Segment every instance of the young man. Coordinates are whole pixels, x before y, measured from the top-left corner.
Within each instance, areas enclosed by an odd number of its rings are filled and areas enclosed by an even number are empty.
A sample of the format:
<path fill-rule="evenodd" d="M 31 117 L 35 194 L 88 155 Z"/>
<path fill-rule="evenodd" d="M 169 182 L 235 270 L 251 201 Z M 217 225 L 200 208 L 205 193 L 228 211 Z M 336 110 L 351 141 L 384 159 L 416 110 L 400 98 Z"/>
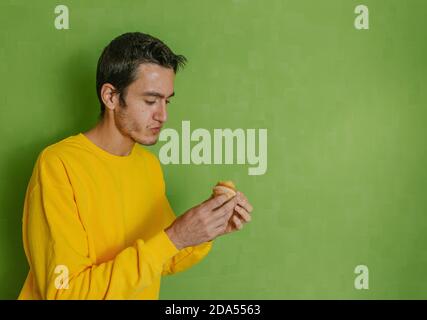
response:
<path fill-rule="evenodd" d="M 19 299 L 158 299 L 161 276 L 185 270 L 204 258 L 211 248 L 213 238 L 241 229 L 242 225 L 250 220 L 251 205 L 241 192 L 228 201 L 226 196 L 212 197 L 176 218 L 166 197 L 162 171 L 158 159 L 140 145 L 152 145 L 156 143 L 161 129 L 167 119 L 167 105 L 174 94 L 174 77 L 178 69 L 184 65 L 185 57 L 175 54 L 160 40 L 142 33 L 126 33 L 116 38 L 104 49 L 97 66 L 97 92 L 101 107 L 101 119 L 93 129 L 67 138 L 44 149 L 38 157 L 27 190 L 24 207 L 23 226 L 24 247 L 30 269 Z"/>

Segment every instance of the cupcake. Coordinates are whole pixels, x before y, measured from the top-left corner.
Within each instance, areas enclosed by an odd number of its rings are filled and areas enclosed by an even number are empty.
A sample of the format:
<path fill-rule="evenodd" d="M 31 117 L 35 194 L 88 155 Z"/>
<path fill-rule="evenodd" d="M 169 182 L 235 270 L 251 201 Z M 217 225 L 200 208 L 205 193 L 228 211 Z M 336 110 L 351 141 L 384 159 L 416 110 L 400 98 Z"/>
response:
<path fill-rule="evenodd" d="M 225 194 L 227 195 L 227 199 L 230 199 L 236 196 L 236 188 L 233 182 L 231 181 L 219 181 L 213 189 L 213 196 L 215 197 L 220 195 Z"/>

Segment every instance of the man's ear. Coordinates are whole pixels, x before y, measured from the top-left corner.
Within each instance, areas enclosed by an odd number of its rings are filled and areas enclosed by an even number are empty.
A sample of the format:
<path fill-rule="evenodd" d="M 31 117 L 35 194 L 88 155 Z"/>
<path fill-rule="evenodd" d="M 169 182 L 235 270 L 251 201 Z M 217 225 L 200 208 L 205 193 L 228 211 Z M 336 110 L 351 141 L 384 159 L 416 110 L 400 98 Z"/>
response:
<path fill-rule="evenodd" d="M 108 83 L 104 83 L 102 86 L 101 91 L 101 97 L 104 104 L 106 108 L 113 111 L 119 103 L 119 96 L 116 89 L 112 84 Z"/>

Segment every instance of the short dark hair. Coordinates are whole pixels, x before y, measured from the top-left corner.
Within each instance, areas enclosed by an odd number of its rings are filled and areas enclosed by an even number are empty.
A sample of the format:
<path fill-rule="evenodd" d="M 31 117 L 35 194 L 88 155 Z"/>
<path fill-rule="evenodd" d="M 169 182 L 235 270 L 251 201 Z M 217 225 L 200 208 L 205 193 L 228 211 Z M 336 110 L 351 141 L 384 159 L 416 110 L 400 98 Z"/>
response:
<path fill-rule="evenodd" d="M 103 117 L 106 109 L 101 97 L 101 88 L 104 83 L 111 83 L 116 89 L 121 103 L 124 104 L 124 98 L 126 95 L 126 89 L 132 82 L 136 80 L 137 70 L 141 63 L 154 63 L 164 67 L 171 68 L 176 72 L 185 65 L 187 59 L 182 55 L 177 55 L 166 45 L 160 40 L 150 35 L 139 32 L 130 32 L 121 35 L 112 40 L 104 49 L 98 61 L 96 76 L 96 85 L 97 93 L 101 108 L 101 112 L 100 117 Z"/>

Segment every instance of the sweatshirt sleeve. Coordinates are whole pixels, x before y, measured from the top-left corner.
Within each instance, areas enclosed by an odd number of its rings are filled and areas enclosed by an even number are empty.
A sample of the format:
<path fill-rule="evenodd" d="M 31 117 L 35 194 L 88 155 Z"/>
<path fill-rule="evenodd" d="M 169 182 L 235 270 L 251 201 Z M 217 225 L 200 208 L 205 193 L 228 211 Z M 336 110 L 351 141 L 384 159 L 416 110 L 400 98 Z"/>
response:
<path fill-rule="evenodd" d="M 185 248 L 181 250 L 173 257 L 166 262 L 163 268 L 162 275 L 169 275 L 184 271 L 188 269 L 198 263 L 208 254 L 212 247 L 212 241 L 207 242 L 197 246 L 189 247 Z"/>
<path fill-rule="evenodd" d="M 163 265 L 179 252 L 163 230 L 146 241 L 139 239 L 133 245 L 123 250 L 110 261 L 97 264 L 90 258 L 88 241 L 84 227 L 81 222 L 74 198 L 73 190 L 62 162 L 58 156 L 45 150 L 40 155 L 28 187 L 24 207 L 23 231 L 24 247 L 34 279 L 34 285 L 36 293 L 41 299 L 129 299 L 137 292 L 152 284 L 153 280 L 161 276 L 163 269 Z M 67 282 L 63 282 L 63 275 L 67 275 Z"/>
<path fill-rule="evenodd" d="M 169 275 L 184 271 L 188 269 L 201 261 L 208 254 L 212 247 L 213 241 L 209 241 L 204 243 L 203 243 L 196 246 L 192 246 L 182 249 L 176 254 L 174 256 L 167 260 L 163 267 L 162 275 Z M 176 217 L 170 205 L 168 200 L 165 195 L 164 200 L 165 210 L 169 220 L 171 224 L 176 218 Z"/>

